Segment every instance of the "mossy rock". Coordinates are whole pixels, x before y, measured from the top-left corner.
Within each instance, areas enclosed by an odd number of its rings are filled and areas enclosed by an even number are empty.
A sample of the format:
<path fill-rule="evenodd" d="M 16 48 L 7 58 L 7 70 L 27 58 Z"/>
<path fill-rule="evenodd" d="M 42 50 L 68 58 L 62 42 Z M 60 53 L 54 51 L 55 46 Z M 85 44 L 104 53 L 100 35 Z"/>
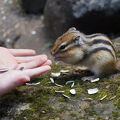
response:
<path fill-rule="evenodd" d="M 21 120 L 59 120 L 89 120 L 104 120 L 108 117 L 109 120 L 119 120 L 120 118 L 120 77 L 119 73 L 112 75 L 102 79 L 98 82 L 92 83 L 88 81 L 85 82 L 81 81 L 81 76 L 92 74 L 86 71 L 74 71 L 75 67 L 70 67 L 67 65 L 57 64 L 59 65 L 53 65 L 52 67 L 52 71 L 49 73 L 44 75 L 38 76 L 32 79 L 31 82 L 39 82 L 41 83 L 35 86 L 28 86 L 24 84 L 23 86 L 17 88 L 5 95 L 0 98 L 0 119 L 6 118 L 10 119 Z M 64 86 L 62 87 L 57 86 L 53 83 L 50 83 L 51 72 L 58 72 L 62 69 L 68 69 L 69 67 L 70 72 L 66 74 L 61 74 L 61 76 L 57 78 L 54 78 L 55 82 L 56 83 Z M 75 95 L 71 95 L 70 93 L 71 85 L 65 85 L 65 82 L 69 80 L 74 80 L 75 84 L 73 88 L 77 91 Z M 95 94 L 91 95 L 88 94 L 86 90 L 90 88 L 98 88 L 99 92 Z M 64 94 L 70 97 L 70 99 L 66 98 L 61 94 L 63 93 L 57 93 L 54 91 L 64 91 Z"/>

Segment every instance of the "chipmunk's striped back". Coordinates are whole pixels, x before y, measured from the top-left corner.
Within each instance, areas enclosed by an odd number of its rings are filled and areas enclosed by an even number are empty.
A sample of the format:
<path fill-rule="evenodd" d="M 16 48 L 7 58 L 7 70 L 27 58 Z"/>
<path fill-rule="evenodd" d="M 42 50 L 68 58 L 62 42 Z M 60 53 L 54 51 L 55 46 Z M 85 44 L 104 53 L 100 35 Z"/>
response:
<path fill-rule="evenodd" d="M 74 64 L 82 65 L 86 67 L 92 71 L 96 76 L 99 76 L 110 73 L 115 69 L 116 59 L 115 50 L 113 44 L 109 38 L 106 35 L 99 33 L 94 34 L 90 35 L 86 35 L 80 32 L 74 28 L 71 28 L 57 39 L 51 52 L 55 59 L 63 61 L 67 63 Z"/>
<path fill-rule="evenodd" d="M 87 35 L 86 34 L 86 38 L 88 42 L 88 44 L 90 47 L 87 54 L 90 55 L 91 55 L 97 52 L 102 51 L 109 52 L 114 58 L 116 61 L 116 55 L 115 54 L 116 52 L 112 42 L 111 41 L 106 35 L 99 33 L 95 33 L 97 34 Z"/>

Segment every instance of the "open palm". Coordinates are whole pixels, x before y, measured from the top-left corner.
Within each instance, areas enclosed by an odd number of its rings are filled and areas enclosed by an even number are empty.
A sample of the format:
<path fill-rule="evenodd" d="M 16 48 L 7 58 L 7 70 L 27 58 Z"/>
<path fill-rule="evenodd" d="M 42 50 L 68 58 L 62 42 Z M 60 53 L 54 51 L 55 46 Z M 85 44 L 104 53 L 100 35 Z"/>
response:
<path fill-rule="evenodd" d="M 1 47 L 0 48 L 0 68 L 6 68 L 10 69 L 6 72 L 0 72 L 0 94 L 2 94 L 11 89 L 16 87 L 16 86 L 20 85 L 24 82 L 26 82 L 30 80 L 30 78 L 36 75 L 39 75 L 43 73 L 47 72 L 52 69 L 51 68 L 50 65 L 51 65 L 51 61 L 49 60 L 48 59 L 46 55 L 39 55 L 35 56 L 35 54 L 36 54 L 34 50 L 24 49 L 9 49 Z M 22 66 L 24 69 L 23 71 L 19 70 Z"/>

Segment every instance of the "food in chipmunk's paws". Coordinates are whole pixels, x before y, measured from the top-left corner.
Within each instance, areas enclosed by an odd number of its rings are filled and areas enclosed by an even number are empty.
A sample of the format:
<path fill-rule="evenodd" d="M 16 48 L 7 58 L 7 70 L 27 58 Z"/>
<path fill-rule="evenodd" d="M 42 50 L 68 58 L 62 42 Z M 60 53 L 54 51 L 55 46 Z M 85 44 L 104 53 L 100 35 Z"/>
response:
<path fill-rule="evenodd" d="M 99 33 L 92 34 L 90 35 L 86 35 L 77 30 L 73 27 L 74 28 L 71 28 L 66 32 L 64 34 L 57 38 L 51 51 L 52 56 L 57 60 L 62 61 L 66 63 L 83 66 L 87 67 L 90 71 L 94 73 L 96 77 L 99 77 L 112 73 L 116 68 L 117 59 L 116 58 L 115 49 L 112 42 L 111 41 L 106 35 Z"/>

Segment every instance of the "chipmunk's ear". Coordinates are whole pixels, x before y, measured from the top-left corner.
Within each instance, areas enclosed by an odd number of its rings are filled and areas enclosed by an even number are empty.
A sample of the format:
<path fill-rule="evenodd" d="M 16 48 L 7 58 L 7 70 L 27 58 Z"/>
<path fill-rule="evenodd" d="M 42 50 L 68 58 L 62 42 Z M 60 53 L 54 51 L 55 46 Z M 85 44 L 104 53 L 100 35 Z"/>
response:
<path fill-rule="evenodd" d="M 72 27 L 67 30 L 76 30 L 76 28 L 74 27 Z"/>
<path fill-rule="evenodd" d="M 78 36 L 73 40 L 75 41 L 73 41 L 75 45 L 83 45 L 84 43 L 83 39 L 79 36 Z"/>

